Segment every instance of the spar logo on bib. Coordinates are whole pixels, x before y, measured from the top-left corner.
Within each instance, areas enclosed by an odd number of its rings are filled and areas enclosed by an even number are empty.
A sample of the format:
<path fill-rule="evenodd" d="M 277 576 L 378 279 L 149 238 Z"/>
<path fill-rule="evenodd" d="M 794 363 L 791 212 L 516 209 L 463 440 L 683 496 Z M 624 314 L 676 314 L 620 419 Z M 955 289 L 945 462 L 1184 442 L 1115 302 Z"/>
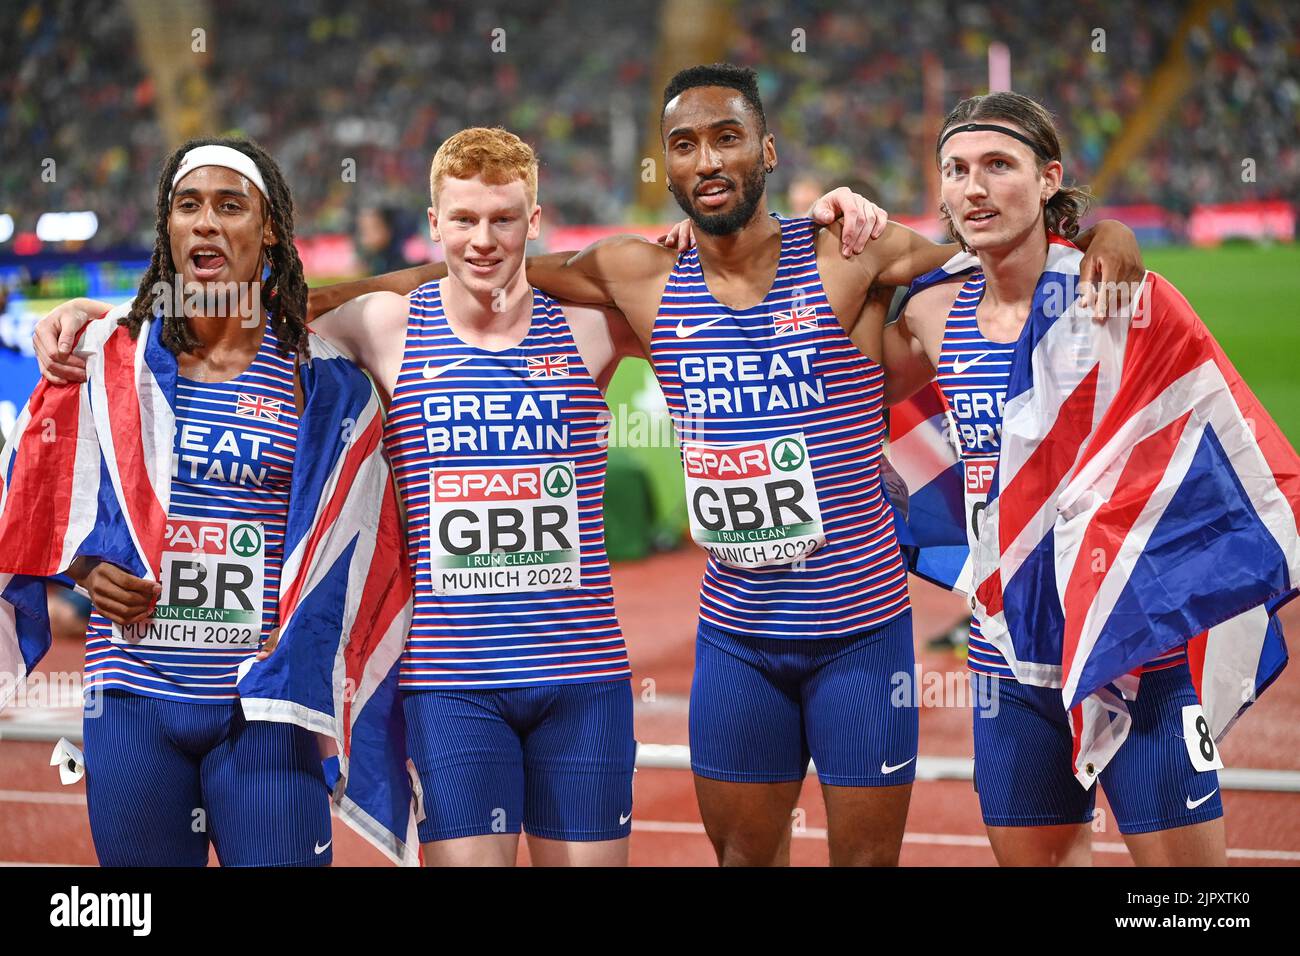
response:
<path fill-rule="evenodd" d="M 173 519 L 167 523 L 165 533 L 165 551 L 172 554 L 234 555 L 240 558 L 251 558 L 261 553 L 263 546 L 263 536 L 260 528 L 254 524 L 242 523 L 231 526 L 225 523 L 196 520 Z"/>
<path fill-rule="evenodd" d="M 804 465 L 808 454 L 798 438 L 788 437 L 777 440 L 771 447 L 770 457 L 767 442 L 733 447 L 688 445 L 683 454 L 687 475 L 700 479 L 725 481 L 766 477 L 772 474 L 773 465 L 780 472 L 794 472 Z"/>
<path fill-rule="evenodd" d="M 724 447 L 697 445 L 688 445 L 684 448 L 683 457 L 687 475 L 694 478 L 717 481 L 724 481 L 764 477 L 771 474 L 766 445 L 759 443 L 744 446 Z"/>
<path fill-rule="evenodd" d="M 262 549 L 262 536 L 260 531 L 256 526 L 249 524 L 243 524 L 235 527 L 231 532 L 230 549 L 239 557 L 248 558 L 258 554 Z"/>
<path fill-rule="evenodd" d="M 573 473 L 567 465 L 554 465 L 547 469 L 543 481 L 543 486 L 549 496 L 556 498 L 565 498 L 573 488 Z"/>
<path fill-rule="evenodd" d="M 801 467 L 806 459 L 806 452 L 803 446 L 796 438 L 784 438 L 777 442 L 773 448 L 772 456 L 774 463 L 779 470 L 786 472 L 794 471 Z"/>

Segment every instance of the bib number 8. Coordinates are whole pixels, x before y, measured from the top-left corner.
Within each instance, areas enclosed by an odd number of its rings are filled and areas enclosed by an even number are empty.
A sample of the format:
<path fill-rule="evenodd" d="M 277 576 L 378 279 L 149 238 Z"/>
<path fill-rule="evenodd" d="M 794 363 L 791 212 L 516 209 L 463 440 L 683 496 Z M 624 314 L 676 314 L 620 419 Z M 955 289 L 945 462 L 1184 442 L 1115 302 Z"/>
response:
<path fill-rule="evenodd" d="M 1199 736 L 1199 746 L 1202 757 L 1207 761 L 1213 760 L 1215 755 L 1214 743 L 1210 736 L 1207 722 L 1203 715 L 1196 718 L 1195 728 Z"/>
<path fill-rule="evenodd" d="M 1204 772 L 1223 768 L 1223 764 L 1201 704 L 1186 705 L 1182 710 L 1184 737 L 1189 758 L 1196 771 Z"/>

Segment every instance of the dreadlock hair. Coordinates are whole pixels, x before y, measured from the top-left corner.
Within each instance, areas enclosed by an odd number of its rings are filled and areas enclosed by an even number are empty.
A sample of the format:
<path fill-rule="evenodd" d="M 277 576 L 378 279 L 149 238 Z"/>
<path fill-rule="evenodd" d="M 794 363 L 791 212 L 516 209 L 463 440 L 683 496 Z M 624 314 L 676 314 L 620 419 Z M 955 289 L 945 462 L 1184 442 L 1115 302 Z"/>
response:
<path fill-rule="evenodd" d="M 263 197 L 276 238 L 275 244 L 265 249 L 269 275 L 260 285 L 261 297 L 259 308 L 270 312 L 279 350 L 284 355 L 307 355 L 307 287 L 301 262 L 293 241 L 294 208 L 290 192 L 279 166 L 263 149 L 250 140 L 234 138 L 197 138 L 188 141 L 172 153 L 164 164 L 159 181 L 156 205 L 156 239 L 150 263 L 141 281 L 129 313 L 118 321 L 136 338 L 145 319 L 156 313 L 151 305 L 158 283 L 170 286 L 179 271 L 172 258 L 169 231 L 170 198 L 173 179 L 182 159 L 191 150 L 202 145 L 223 145 L 244 153 L 255 163 L 270 193 Z M 183 315 L 175 315 L 163 309 L 161 341 L 173 354 L 193 351 L 203 345 Z"/>

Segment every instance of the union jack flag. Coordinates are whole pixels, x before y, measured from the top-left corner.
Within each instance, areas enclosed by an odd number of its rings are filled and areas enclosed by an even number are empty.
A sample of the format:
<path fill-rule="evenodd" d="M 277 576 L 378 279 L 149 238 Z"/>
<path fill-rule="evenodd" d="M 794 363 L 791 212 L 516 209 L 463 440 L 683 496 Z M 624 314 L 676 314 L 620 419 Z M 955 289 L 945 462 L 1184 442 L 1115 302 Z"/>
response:
<path fill-rule="evenodd" d="M 1089 787 L 1126 738 L 1141 665 L 1186 643 L 1189 665 L 1211 732 L 1217 741 L 1286 665 L 1287 653 L 1276 611 L 1294 597 L 1300 576 L 1300 459 L 1183 297 L 1161 276 L 1147 272 L 1131 312 L 1098 325 L 1073 304 L 1082 254 L 1055 236 L 1010 373 L 999 460 L 978 538 L 966 569 L 983 637 L 999 647 L 1022 683 L 1060 688 L 1074 734 L 1074 766 L 1079 783 Z M 899 416 L 892 457 L 899 471 L 915 480 L 908 534 L 937 544 L 941 579 L 953 585 L 962 573 L 961 530 L 940 527 L 956 503 L 945 440 L 915 431 L 943 429 L 930 394 Z M 913 292 L 978 264 L 964 253 L 913 286 Z"/>
<path fill-rule="evenodd" d="M 964 496 L 964 472 L 955 443 L 950 409 L 937 383 L 932 381 L 914 396 L 890 409 L 890 439 L 886 452 L 889 461 L 909 491 L 904 501 L 890 501 L 895 505 L 898 538 L 908 562 L 910 571 L 940 586 L 966 594 L 971 592 L 972 561 L 967 538 Z"/>
<path fill-rule="evenodd" d="M 792 306 L 788 311 L 773 313 L 772 317 L 775 332 L 777 336 L 793 334 L 803 331 L 812 331 L 817 329 L 817 313 L 815 307 Z"/>
<path fill-rule="evenodd" d="M 339 814 L 395 861 L 417 862 L 416 793 L 407 772 L 402 736 L 390 728 L 401 717 L 397 666 L 411 618 L 411 582 L 395 490 L 382 444 L 382 408 L 367 376 L 315 334 L 308 338 L 310 359 L 299 368 L 305 405 L 298 430 L 300 454 L 293 468 L 279 598 L 280 641 L 268 661 L 247 664 L 238 685 L 247 718 L 291 722 L 334 738 L 339 754 L 329 762 Z M 41 380 L 0 453 L 0 676 L 0 707 L 48 650 L 52 641 L 44 597 L 45 583 L 82 555 L 106 560 L 137 576 L 159 580 L 171 486 L 177 359 L 160 341 L 161 323 L 148 319 L 135 341 L 111 319 L 90 323 L 82 333 L 82 349 L 89 354 L 85 384 L 59 388 Z M 350 775 L 366 783 L 348 787 Z"/>
<path fill-rule="evenodd" d="M 526 366 L 530 378 L 569 377 L 568 356 L 563 354 L 539 357 L 527 357 Z"/>
<path fill-rule="evenodd" d="M 262 418 L 274 422 L 278 422 L 283 401 L 244 393 L 238 393 L 236 404 L 236 415 L 241 416 Z"/>

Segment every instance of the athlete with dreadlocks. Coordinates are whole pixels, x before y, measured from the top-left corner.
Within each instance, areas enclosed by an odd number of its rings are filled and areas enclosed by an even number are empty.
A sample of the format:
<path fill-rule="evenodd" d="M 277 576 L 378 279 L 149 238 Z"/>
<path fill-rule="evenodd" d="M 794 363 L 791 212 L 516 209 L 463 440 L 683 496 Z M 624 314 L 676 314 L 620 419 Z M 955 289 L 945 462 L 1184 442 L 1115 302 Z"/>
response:
<path fill-rule="evenodd" d="M 143 335 L 174 356 L 174 434 L 170 491 L 158 495 L 167 515 L 160 581 L 139 577 L 109 562 L 79 556 L 68 572 L 94 601 L 85 654 L 88 694 L 84 729 L 89 817 L 97 853 L 103 865 L 206 865 L 210 838 L 222 865 L 319 865 L 330 863 L 331 821 L 320 756 L 313 734 L 290 724 L 244 720 L 236 692 L 238 670 L 277 634 L 279 585 L 303 390 L 297 363 L 307 353 L 306 284 L 293 241 L 293 204 L 280 169 L 264 151 L 244 139 L 199 139 L 178 148 L 165 163 L 158 188 L 156 245 L 135 299 L 117 320 L 135 341 Z M 135 406 L 108 401 L 114 436 Z"/>
<path fill-rule="evenodd" d="M 641 351 L 626 323 L 604 310 L 559 304 L 529 287 L 523 270 L 525 244 L 539 230 L 536 157 L 531 147 L 503 129 L 471 128 L 444 141 L 431 163 L 429 226 L 446 251 L 451 274 L 408 295 L 378 292 L 318 318 L 315 328 L 367 368 L 390 405 L 385 435 L 404 505 L 415 586 L 415 611 L 400 670 L 406 748 L 422 783 L 421 841 L 426 865 L 512 865 L 521 831 L 527 832 L 532 861 L 541 865 L 625 865 L 631 826 L 634 742 L 628 659 L 614 609 L 600 513 L 605 471 L 603 391 L 621 357 Z M 35 340 L 47 377 L 57 370 L 79 382 L 85 374 L 67 354 L 80 322 L 65 305 L 44 320 Z M 838 197 L 846 213 L 858 203 Z"/>

